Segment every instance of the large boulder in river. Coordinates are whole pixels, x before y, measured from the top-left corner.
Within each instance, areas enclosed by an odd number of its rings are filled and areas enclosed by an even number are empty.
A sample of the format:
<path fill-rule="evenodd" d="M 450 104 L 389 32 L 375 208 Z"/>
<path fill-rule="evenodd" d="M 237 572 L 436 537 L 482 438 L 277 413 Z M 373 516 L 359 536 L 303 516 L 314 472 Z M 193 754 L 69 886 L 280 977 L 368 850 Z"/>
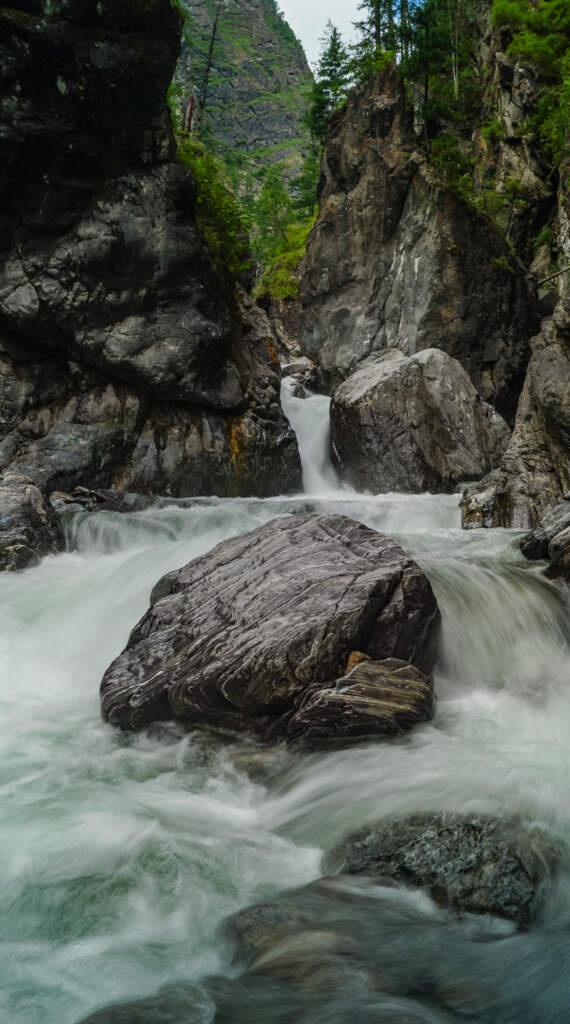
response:
<path fill-rule="evenodd" d="M 66 546 L 58 518 L 50 504 L 30 479 L 13 474 L 7 474 L 0 477 L 0 570 L 18 570 L 37 563 L 44 556 L 61 550 Z"/>
<path fill-rule="evenodd" d="M 366 826 L 344 840 L 323 859 L 324 871 L 377 876 L 410 886 L 425 887 L 439 904 L 475 913 L 490 913 L 525 925 L 531 919 L 538 888 L 567 858 L 567 851 L 539 828 L 526 828 L 515 822 L 489 817 L 444 812 L 418 814 L 396 821 L 383 821 Z"/>
<path fill-rule="evenodd" d="M 379 491 L 452 491 L 460 481 L 479 478 L 497 464 L 508 443 L 510 431 L 502 417 L 478 395 L 466 372 L 458 361 L 439 349 L 430 348 L 407 357 L 393 348 L 371 359 L 336 389 L 331 405 L 331 449 L 339 472 L 352 486 Z"/>
<path fill-rule="evenodd" d="M 304 515 L 279 518 L 245 535 L 224 542 L 175 573 L 170 573 L 155 592 L 155 602 L 132 632 L 126 649 L 109 667 L 101 683 L 102 714 L 107 720 L 123 729 L 139 729 L 154 720 L 174 717 L 189 723 L 203 723 L 235 730 L 248 730 L 267 738 L 284 738 L 290 719 L 307 693 L 329 687 L 344 674 L 348 656 L 355 649 L 377 661 L 396 657 L 428 673 L 436 658 L 440 615 L 430 583 L 415 562 L 393 541 L 363 525 L 340 515 Z"/>

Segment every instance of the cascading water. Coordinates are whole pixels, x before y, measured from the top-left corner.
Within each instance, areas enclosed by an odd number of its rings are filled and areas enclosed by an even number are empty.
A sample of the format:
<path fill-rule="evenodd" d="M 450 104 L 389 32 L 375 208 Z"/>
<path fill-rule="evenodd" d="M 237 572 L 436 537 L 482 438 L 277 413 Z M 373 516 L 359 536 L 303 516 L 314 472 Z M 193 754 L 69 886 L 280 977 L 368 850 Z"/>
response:
<path fill-rule="evenodd" d="M 567 739 L 570 701 L 567 609 L 560 591 L 519 555 L 514 530 L 461 532 L 456 496 L 358 495 L 338 489 L 322 463 L 317 468 L 305 446 L 306 488 L 327 496 L 238 500 L 198 499 L 127 515 L 79 513 L 68 526 L 71 550 L 21 574 L 0 576 L 2 734 L 0 738 L 2 817 L 0 853 L 1 1019 L 9 1024 L 72 1024 L 102 1004 L 153 994 L 165 982 L 228 974 L 227 953 L 215 934 L 220 921 L 238 908 L 319 877 L 320 852 L 368 820 L 425 809 L 487 812 L 543 825 L 555 836 L 570 842 L 570 754 Z M 150 588 L 161 574 L 200 554 L 225 537 L 244 532 L 278 515 L 309 508 L 341 511 L 397 538 L 430 575 L 443 614 L 443 651 L 436 677 L 439 710 L 434 720 L 401 739 L 322 754 L 290 754 L 264 782 L 252 781 L 241 768 L 245 747 L 200 732 L 123 735 L 99 721 L 98 680 L 147 606 Z M 370 890 L 346 926 L 404 971 L 436 959 L 451 1009 L 442 1016 L 420 984 L 413 998 L 397 999 L 376 993 L 322 995 L 319 1005 L 282 1007 L 277 988 L 263 1008 L 235 1006 L 223 1021 L 343 1023 L 478 1021 L 482 1024 L 562 1024 L 568 1020 L 570 916 L 570 879 L 564 876 L 540 923 L 529 932 L 510 936 L 508 928 L 453 921 L 421 894 L 387 895 L 387 889 Z M 303 400 L 307 435 L 323 414 L 316 398 Z M 302 430 L 292 398 L 285 404 L 299 434 Z"/>
<path fill-rule="evenodd" d="M 318 393 L 308 398 L 294 395 L 297 384 L 293 377 L 283 378 L 281 389 L 281 402 L 283 410 L 295 430 L 302 465 L 303 481 L 303 489 L 307 494 L 321 495 L 338 493 L 340 487 L 338 477 L 330 459 L 329 449 L 330 422 L 329 417 L 330 397 Z"/>

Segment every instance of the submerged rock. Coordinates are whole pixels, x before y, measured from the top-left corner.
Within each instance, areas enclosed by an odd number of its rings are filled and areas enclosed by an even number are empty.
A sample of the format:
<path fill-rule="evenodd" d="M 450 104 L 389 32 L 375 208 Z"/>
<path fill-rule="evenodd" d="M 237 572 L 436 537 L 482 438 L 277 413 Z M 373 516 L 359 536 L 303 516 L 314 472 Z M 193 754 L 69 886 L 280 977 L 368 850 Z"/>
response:
<path fill-rule="evenodd" d="M 50 504 L 30 479 L 13 474 L 6 474 L 0 478 L 0 570 L 18 570 L 37 563 L 44 556 L 64 549 L 65 542 L 58 518 Z"/>
<path fill-rule="evenodd" d="M 464 911 L 496 915 L 526 926 L 531 921 L 539 888 L 568 857 L 564 848 L 539 828 L 526 828 L 517 823 L 484 816 L 471 816 L 445 812 L 417 814 L 404 819 L 368 825 L 347 838 L 324 857 L 324 871 L 379 876 L 407 885 L 425 888 L 438 903 Z"/>
<path fill-rule="evenodd" d="M 417 564 L 394 542 L 363 525 L 339 515 L 306 515 L 279 518 L 247 534 L 218 544 L 211 552 L 189 563 L 153 590 L 153 605 L 133 630 L 126 648 L 106 671 L 100 687 L 103 718 L 123 729 L 138 729 L 155 719 L 172 717 L 189 722 L 248 732 L 272 739 L 285 738 L 289 721 L 307 694 L 332 687 L 344 673 L 349 653 L 356 649 L 378 661 L 396 657 L 428 673 L 436 658 L 440 616 L 431 586 Z M 343 718 L 349 733 L 346 699 L 339 709 L 338 726 Z M 402 719 L 410 712 L 406 691 Z"/>
<path fill-rule="evenodd" d="M 550 565 L 546 573 L 552 578 L 561 577 L 570 581 L 570 494 L 566 499 L 546 515 L 538 527 L 521 539 L 520 548 L 524 556 L 531 560 L 550 559 Z"/>
<path fill-rule="evenodd" d="M 375 491 L 451 491 L 462 481 L 480 477 L 498 463 L 508 444 L 510 431 L 502 417 L 478 395 L 466 372 L 458 361 L 439 349 L 426 349 L 408 358 L 393 348 L 369 360 L 335 391 L 331 404 L 331 448 L 338 471 L 347 482 L 357 488 Z"/>
<path fill-rule="evenodd" d="M 187 982 L 181 982 L 163 986 L 155 995 L 144 999 L 112 1005 L 101 1009 L 81 1020 L 78 1024 L 159 1024 L 212 1024 L 215 1014 L 215 1005 L 201 987 Z"/>

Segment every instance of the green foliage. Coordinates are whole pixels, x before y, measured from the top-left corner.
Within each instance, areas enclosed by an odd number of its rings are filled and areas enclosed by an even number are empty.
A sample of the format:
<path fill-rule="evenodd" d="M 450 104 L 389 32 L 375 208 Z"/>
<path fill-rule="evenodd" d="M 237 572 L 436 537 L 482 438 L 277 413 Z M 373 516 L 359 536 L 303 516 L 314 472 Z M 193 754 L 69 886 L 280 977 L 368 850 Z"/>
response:
<path fill-rule="evenodd" d="M 473 159 L 466 156 L 460 147 L 458 137 L 450 133 L 443 133 L 431 143 L 429 157 L 430 163 L 442 173 L 450 185 L 458 185 L 464 177 L 472 178 Z"/>
<path fill-rule="evenodd" d="M 320 168 L 320 161 L 314 153 L 310 152 L 304 159 L 301 174 L 293 180 L 293 185 L 297 188 L 298 197 L 295 205 L 301 214 L 309 217 L 313 215 L 316 203 L 316 197 Z"/>
<path fill-rule="evenodd" d="M 274 34 L 281 38 L 282 41 L 296 48 L 299 44 L 297 39 L 293 31 L 285 19 L 276 1 L 277 0 L 266 0 L 268 10 L 265 14 L 265 19 L 268 25 Z"/>
<path fill-rule="evenodd" d="M 284 237 L 274 251 L 272 260 L 261 277 L 255 289 L 255 296 L 267 295 L 274 299 L 294 298 L 298 292 L 299 283 L 298 266 L 305 252 L 307 237 L 314 223 L 314 217 L 312 216 L 288 226 Z"/>
<path fill-rule="evenodd" d="M 570 5 L 567 0 L 539 0 L 535 5 L 526 0 L 494 0 L 492 12 L 494 26 L 509 28 L 514 35 L 507 51 L 514 57 L 529 61 L 536 67 L 546 81 L 539 97 L 536 114 L 529 120 L 529 128 L 550 154 L 555 164 L 560 164 L 570 157 Z"/>
<path fill-rule="evenodd" d="M 222 272 L 232 278 L 249 269 L 251 262 L 247 220 L 236 198 L 228 189 L 223 180 L 221 168 L 217 160 L 202 143 L 193 138 L 186 137 L 179 140 L 178 153 L 180 161 L 190 169 L 197 184 L 197 222 L 212 257 Z"/>
<path fill-rule="evenodd" d="M 488 142 L 494 143 L 500 141 L 504 135 L 504 127 L 500 118 L 495 116 L 484 125 L 483 125 L 481 133 L 484 139 Z"/>
<path fill-rule="evenodd" d="M 313 138 L 323 144 L 331 114 L 339 107 L 346 97 L 351 79 L 351 71 L 348 51 L 344 46 L 339 30 L 328 20 L 324 36 L 321 40 L 322 47 L 315 78 L 309 96 L 305 122 Z"/>
<path fill-rule="evenodd" d="M 285 187 L 283 180 L 283 167 L 279 164 L 274 164 L 266 169 L 263 182 L 254 209 L 255 224 L 257 229 L 257 237 L 255 241 L 255 251 L 262 263 L 266 263 L 271 260 L 286 238 L 288 228 L 293 218 L 293 203 Z"/>
<path fill-rule="evenodd" d="M 535 250 L 545 245 L 552 246 L 554 239 L 554 235 L 551 227 L 547 225 L 544 225 L 533 240 L 532 246 Z"/>
<path fill-rule="evenodd" d="M 396 55 L 394 50 L 383 51 L 376 48 L 371 40 L 364 38 L 351 47 L 351 58 L 349 64 L 349 70 L 355 82 L 362 81 L 376 73 L 383 70 L 395 61 Z"/>

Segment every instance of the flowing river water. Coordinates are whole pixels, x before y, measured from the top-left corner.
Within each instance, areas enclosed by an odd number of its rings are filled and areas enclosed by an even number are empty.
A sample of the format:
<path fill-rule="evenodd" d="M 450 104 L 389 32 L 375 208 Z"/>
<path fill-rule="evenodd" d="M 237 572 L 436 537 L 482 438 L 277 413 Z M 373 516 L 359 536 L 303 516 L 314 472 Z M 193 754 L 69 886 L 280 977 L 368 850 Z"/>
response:
<path fill-rule="evenodd" d="M 69 552 L 46 558 L 37 568 L 0 577 L 1 824 L 0 865 L 0 1021 L 10 1024 L 72 1024 L 101 1005 L 149 995 L 168 982 L 232 974 L 218 931 L 221 920 L 240 908 L 319 877 L 321 853 L 364 822 L 423 809 L 517 815 L 570 843 L 570 663 L 567 609 L 562 592 L 519 554 L 516 530 L 461 531 L 457 495 L 360 495 L 341 489 L 325 456 L 326 399 L 295 399 L 286 385 L 285 407 L 299 434 L 308 494 L 264 500 L 189 499 L 176 505 L 162 503 L 132 515 L 79 513 L 68 525 Z M 443 616 L 443 648 L 435 676 L 438 701 L 436 719 L 402 738 L 328 753 L 289 756 L 266 778 L 243 771 L 247 743 L 228 742 L 204 733 L 122 735 L 99 719 L 99 679 L 146 608 L 151 587 L 162 574 L 209 550 L 218 541 L 251 529 L 278 515 L 308 509 L 341 511 L 395 538 L 417 559 L 432 581 Z M 570 877 L 563 874 L 532 931 L 515 937 L 491 921 L 484 939 L 473 925 L 449 922 L 421 893 L 392 904 L 392 930 L 375 933 L 374 942 L 411 963 L 436 958 L 457 988 L 456 1010 L 442 1016 L 418 1000 L 389 1001 L 366 994 L 287 1017 L 274 1001 L 262 1010 L 235 1011 L 235 1021 L 431 1022 L 469 1020 L 507 1024 L 562 1024 L 570 1020 Z"/>

